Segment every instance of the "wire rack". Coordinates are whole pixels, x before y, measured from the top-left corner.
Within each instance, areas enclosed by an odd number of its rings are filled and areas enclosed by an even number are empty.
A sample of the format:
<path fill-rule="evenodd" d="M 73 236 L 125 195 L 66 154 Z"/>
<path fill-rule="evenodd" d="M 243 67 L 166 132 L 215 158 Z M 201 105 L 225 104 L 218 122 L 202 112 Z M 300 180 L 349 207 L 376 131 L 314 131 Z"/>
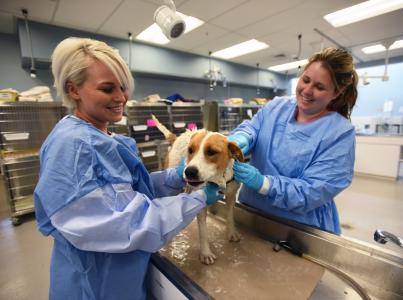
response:
<path fill-rule="evenodd" d="M 170 105 L 159 103 L 138 103 L 126 107 L 127 115 L 127 122 L 129 129 L 130 136 L 136 140 L 139 150 L 141 158 L 148 171 L 157 171 L 165 168 L 165 159 L 170 145 L 165 141 L 165 137 L 154 125 L 150 115 L 155 115 L 159 121 L 172 132 L 178 135 L 187 129 L 198 128 L 203 128 L 203 105 L 198 103 L 177 103 Z"/>
<path fill-rule="evenodd" d="M 65 108 L 59 104 L 51 103 L 15 103 L 0 103 L 0 143 L 1 153 L 3 157 L 18 155 L 28 152 L 33 152 L 38 151 L 43 142 L 56 123 L 62 118 L 65 113 Z"/>
<path fill-rule="evenodd" d="M 261 107 L 260 105 L 247 104 L 239 105 L 231 105 L 219 104 L 218 107 L 218 131 L 224 134 L 227 134 L 234 129 L 245 120 L 250 120 L 257 112 Z"/>
<path fill-rule="evenodd" d="M 0 138 L 1 160 L 1 168 L 3 177 L 6 187 L 6 196 L 10 209 L 10 216 L 13 224 L 16 225 L 20 224 L 20 217 L 25 214 L 33 212 L 34 210 L 32 195 L 38 180 L 39 172 L 39 161 L 38 152 L 43 142 L 58 121 L 63 117 L 66 112 L 65 108 L 56 103 L 24 103 L 14 102 L 12 103 L 0 103 Z"/>
<path fill-rule="evenodd" d="M 183 133 L 187 129 L 200 129 L 204 127 L 203 120 L 203 107 L 201 104 L 187 103 L 181 104 L 175 104 L 170 107 L 171 115 L 171 122 L 172 130 L 175 134 L 179 134 Z"/>
<path fill-rule="evenodd" d="M 148 142 L 156 140 L 165 140 L 164 136 L 156 127 L 152 126 L 151 116 L 152 114 L 156 116 L 160 122 L 168 128 L 171 128 L 170 123 L 170 116 L 167 104 L 147 104 L 137 104 L 127 107 L 127 118 L 129 129 L 130 136 L 134 138 L 137 143 Z"/>

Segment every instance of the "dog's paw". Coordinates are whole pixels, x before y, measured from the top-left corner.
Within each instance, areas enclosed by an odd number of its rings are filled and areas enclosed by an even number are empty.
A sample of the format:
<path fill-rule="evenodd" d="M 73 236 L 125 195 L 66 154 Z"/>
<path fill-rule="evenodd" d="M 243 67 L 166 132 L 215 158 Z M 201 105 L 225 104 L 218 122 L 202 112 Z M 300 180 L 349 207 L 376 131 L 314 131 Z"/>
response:
<path fill-rule="evenodd" d="M 203 264 L 210 265 L 214 263 L 216 259 L 216 256 L 210 251 L 211 252 L 204 253 L 200 253 L 200 260 Z"/>
<path fill-rule="evenodd" d="M 227 236 L 229 241 L 232 242 L 239 242 L 241 238 L 241 236 L 237 231 L 233 230 L 234 231 L 228 231 Z"/>

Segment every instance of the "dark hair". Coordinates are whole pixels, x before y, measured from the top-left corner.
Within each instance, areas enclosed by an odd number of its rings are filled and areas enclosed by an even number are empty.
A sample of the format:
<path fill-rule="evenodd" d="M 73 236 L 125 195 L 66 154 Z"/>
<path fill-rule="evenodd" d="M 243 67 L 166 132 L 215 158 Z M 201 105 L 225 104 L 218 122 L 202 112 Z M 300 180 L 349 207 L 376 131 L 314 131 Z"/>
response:
<path fill-rule="evenodd" d="M 354 68 L 353 59 L 351 55 L 346 50 L 337 48 L 325 48 L 325 49 L 311 56 L 308 63 L 303 70 L 305 70 L 314 62 L 320 62 L 328 71 L 335 86 L 336 92 L 340 93 L 337 98 L 336 98 L 330 102 L 327 108 L 330 111 L 336 111 L 348 119 L 349 119 L 358 95 L 357 88 L 358 80 L 358 76 Z"/>

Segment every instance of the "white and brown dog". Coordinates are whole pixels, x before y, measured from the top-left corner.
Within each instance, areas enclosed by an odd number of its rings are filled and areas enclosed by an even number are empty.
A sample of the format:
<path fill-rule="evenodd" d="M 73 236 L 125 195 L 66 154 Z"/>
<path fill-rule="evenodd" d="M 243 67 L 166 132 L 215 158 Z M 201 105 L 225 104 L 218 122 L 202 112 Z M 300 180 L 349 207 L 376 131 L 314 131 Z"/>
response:
<path fill-rule="evenodd" d="M 234 158 L 240 161 L 244 160 L 243 154 L 237 144 L 228 140 L 224 135 L 216 132 L 211 132 L 204 129 L 196 130 L 187 130 L 179 136 L 177 136 L 160 123 L 156 117 L 152 116 L 158 129 L 163 133 L 166 139 L 170 142 L 172 146 L 165 161 L 165 167 L 174 167 L 178 166 L 182 159 L 186 159 L 186 166 L 184 170 L 184 178 L 187 183 L 186 191 L 188 192 L 201 188 L 208 182 L 213 182 L 225 189 L 225 193 L 226 205 L 228 210 L 227 219 L 227 234 L 229 241 L 236 242 L 240 240 L 240 236 L 235 228 L 233 212 L 237 190 L 239 189 L 239 183 L 233 180 L 233 168 Z M 209 264 L 213 264 L 216 258 L 209 245 L 208 239 L 206 219 L 207 215 L 207 210 L 205 207 L 197 216 L 199 232 L 200 246 L 200 259 L 202 263 Z"/>

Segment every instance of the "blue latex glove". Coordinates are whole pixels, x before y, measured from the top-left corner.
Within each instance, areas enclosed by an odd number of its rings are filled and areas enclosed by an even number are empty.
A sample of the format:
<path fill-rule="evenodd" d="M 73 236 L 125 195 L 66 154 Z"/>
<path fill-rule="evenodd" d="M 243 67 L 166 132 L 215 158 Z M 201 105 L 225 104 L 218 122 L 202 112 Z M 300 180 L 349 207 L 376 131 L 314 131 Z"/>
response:
<path fill-rule="evenodd" d="M 207 183 L 206 186 L 200 191 L 203 191 L 206 196 L 207 200 L 206 201 L 207 205 L 210 205 L 215 203 L 219 200 L 221 200 L 224 198 L 224 194 L 223 192 L 217 184 L 213 183 Z"/>
<path fill-rule="evenodd" d="M 264 181 L 264 177 L 260 172 L 259 170 L 252 166 L 246 163 L 242 163 L 238 161 L 235 161 L 234 164 L 233 168 L 234 172 L 234 179 L 237 181 L 242 183 L 248 187 L 258 192 L 259 192 L 263 185 Z"/>
<path fill-rule="evenodd" d="M 235 142 L 240 148 L 243 154 L 247 154 L 249 152 L 250 148 L 250 140 L 246 135 L 237 133 L 228 136 L 228 140 L 231 141 Z"/>
<path fill-rule="evenodd" d="M 183 174 L 185 167 L 185 158 L 183 158 L 180 162 L 178 166 L 175 168 L 177 173 L 180 178 L 183 178 Z"/>

